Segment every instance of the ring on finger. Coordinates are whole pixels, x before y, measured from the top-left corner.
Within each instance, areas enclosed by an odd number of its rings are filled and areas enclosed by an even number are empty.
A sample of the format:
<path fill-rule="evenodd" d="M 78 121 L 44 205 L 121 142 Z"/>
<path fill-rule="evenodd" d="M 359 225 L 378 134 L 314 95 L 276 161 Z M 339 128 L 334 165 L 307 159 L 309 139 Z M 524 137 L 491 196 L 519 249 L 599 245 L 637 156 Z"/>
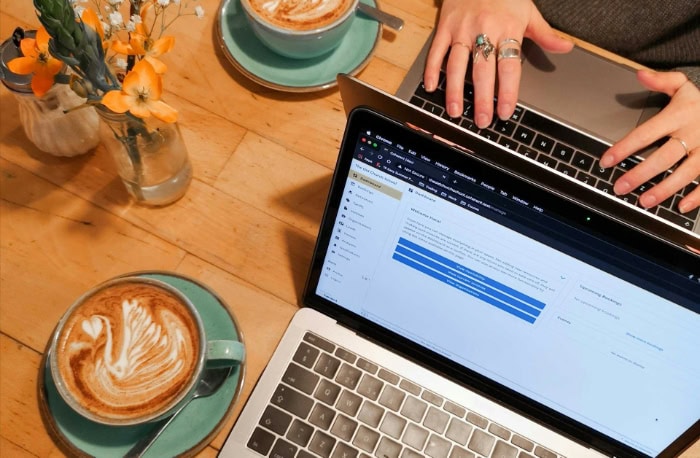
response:
<path fill-rule="evenodd" d="M 486 34 L 480 34 L 476 36 L 475 44 L 473 50 L 473 61 L 474 63 L 478 62 L 479 56 L 483 54 L 484 58 L 487 62 L 489 57 L 495 50 L 495 48 L 491 42 Z"/>
<path fill-rule="evenodd" d="M 681 145 L 684 150 L 685 155 L 686 157 L 690 157 L 691 152 L 686 142 L 682 139 L 678 137 L 671 137 L 671 140 L 676 140 Z"/>
<path fill-rule="evenodd" d="M 463 47 L 469 49 L 470 46 L 467 43 L 459 41 L 456 41 L 451 44 L 451 47 L 453 47 L 453 48 L 457 46 Z"/>
<path fill-rule="evenodd" d="M 504 40 L 499 43 L 498 54 L 498 60 L 507 59 L 518 59 L 522 61 L 521 56 L 521 44 L 517 39 L 509 38 Z"/>

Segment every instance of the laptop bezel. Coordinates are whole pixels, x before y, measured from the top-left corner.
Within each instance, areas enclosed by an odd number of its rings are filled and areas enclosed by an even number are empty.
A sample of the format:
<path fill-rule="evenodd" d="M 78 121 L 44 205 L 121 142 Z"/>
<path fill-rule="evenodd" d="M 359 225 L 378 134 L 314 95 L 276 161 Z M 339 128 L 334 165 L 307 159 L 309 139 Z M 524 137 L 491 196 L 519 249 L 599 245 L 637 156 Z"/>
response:
<path fill-rule="evenodd" d="M 391 348 L 416 363 L 430 368 L 454 381 L 468 386 L 481 394 L 518 412 L 527 417 L 543 423 L 571 439 L 611 456 L 640 456 L 639 452 L 624 444 L 601 434 L 513 391 L 497 384 L 465 368 L 456 368 L 454 363 L 435 353 L 419 347 L 411 341 L 378 326 L 315 294 L 332 231 L 339 208 L 339 203 L 354 153 L 356 136 L 366 116 L 384 127 L 394 129 L 413 136 L 415 141 L 439 149 L 449 149 L 462 157 L 461 161 L 477 163 L 538 189 L 540 193 L 545 194 L 585 213 L 591 211 L 577 202 L 555 194 L 538 184 L 521 178 L 504 168 L 485 160 L 482 156 L 492 157 L 494 147 L 487 143 L 479 144 L 483 154 L 465 154 L 434 140 L 431 136 L 409 128 L 387 115 L 366 107 L 357 107 L 351 111 L 333 177 L 303 295 L 303 304 L 331 317 L 340 324 L 381 345 L 385 342 L 392 342 Z M 596 224 L 615 228 L 615 233 L 626 238 L 629 242 L 641 244 L 648 253 L 654 253 L 672 265 L 683 266 L 689 268 L 698 267 L 696 256 L 687 251 L 665 241 L 651 236 L 602 213 L 595 212 L 600 216 L 595 218 Z M 658 457 L 674 456 L 690 445 L 700 434 L 700 419 L 664 450 Z"/>

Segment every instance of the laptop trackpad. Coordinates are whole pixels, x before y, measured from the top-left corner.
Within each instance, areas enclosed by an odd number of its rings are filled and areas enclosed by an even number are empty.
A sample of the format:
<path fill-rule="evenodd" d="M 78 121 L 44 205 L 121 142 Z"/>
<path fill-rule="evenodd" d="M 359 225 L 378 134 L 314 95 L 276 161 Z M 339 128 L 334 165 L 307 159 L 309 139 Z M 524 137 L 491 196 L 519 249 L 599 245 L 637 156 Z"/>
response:
<path fill-rule="evenodd" d="M 566 54 L 546 54 L 531 41 L 527 40 L 523 44 L 523 52 L 525 57 L 520 92 L 520 100 L 544 113 L 554 117 L 558 117 L 579 128 L 610 142 L 616 142 L 636 126 L 657 112 L 669 100 L 665 95 L 650 92 L 637 81 L 635 71 L 602 58 L 578 47 Z"/>

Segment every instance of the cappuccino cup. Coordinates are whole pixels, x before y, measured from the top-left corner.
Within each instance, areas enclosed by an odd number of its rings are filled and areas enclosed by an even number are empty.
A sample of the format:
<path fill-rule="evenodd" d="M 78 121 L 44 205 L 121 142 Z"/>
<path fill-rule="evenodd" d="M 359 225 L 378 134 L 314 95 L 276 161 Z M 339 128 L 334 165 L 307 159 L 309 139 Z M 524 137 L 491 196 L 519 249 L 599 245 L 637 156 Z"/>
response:
<path fill-rule="evenodd" d="M 207 340 L 205 328 L 197 309 L 183 293 L 166 283 L 155 279 L 140 277 L 121 277 L 103 283 L 88 291 L 73 303 L 58 323 L 49 346 L 49 366 L 53 380 L 59 394 L 72 409 L 89 420 L 106 425 L 120 426 L 135 425 L 165 418 L 191 399 L 206 366 L 230 366 L 240 364 L 246 353 L 243 344 L 235 340 Z"/>
<path fill-rule="evenodd" d="M 284 56 L 297 59 L 306 59 L 320 56 L 330 52 L 338 46 L 350 28 L 354 19 L 358 0 L 240 0 L 247 19 L 253 31 L 260 41 L 273 51 Z"/>

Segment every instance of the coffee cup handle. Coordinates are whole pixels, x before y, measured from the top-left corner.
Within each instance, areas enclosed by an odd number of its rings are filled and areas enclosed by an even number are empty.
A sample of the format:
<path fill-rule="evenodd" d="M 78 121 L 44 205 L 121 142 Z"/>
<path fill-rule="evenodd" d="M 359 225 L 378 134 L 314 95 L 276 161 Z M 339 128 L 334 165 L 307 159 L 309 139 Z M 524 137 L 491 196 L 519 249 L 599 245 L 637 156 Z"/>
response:
<path fill-rule="evenodd" d="M 227 366 L 239 364 L 243 362 L 245 358 L 245 347 L 240 341 L 230 340 L 213 340 L 207 342 L 207 365 L 223 366 Z"/>

